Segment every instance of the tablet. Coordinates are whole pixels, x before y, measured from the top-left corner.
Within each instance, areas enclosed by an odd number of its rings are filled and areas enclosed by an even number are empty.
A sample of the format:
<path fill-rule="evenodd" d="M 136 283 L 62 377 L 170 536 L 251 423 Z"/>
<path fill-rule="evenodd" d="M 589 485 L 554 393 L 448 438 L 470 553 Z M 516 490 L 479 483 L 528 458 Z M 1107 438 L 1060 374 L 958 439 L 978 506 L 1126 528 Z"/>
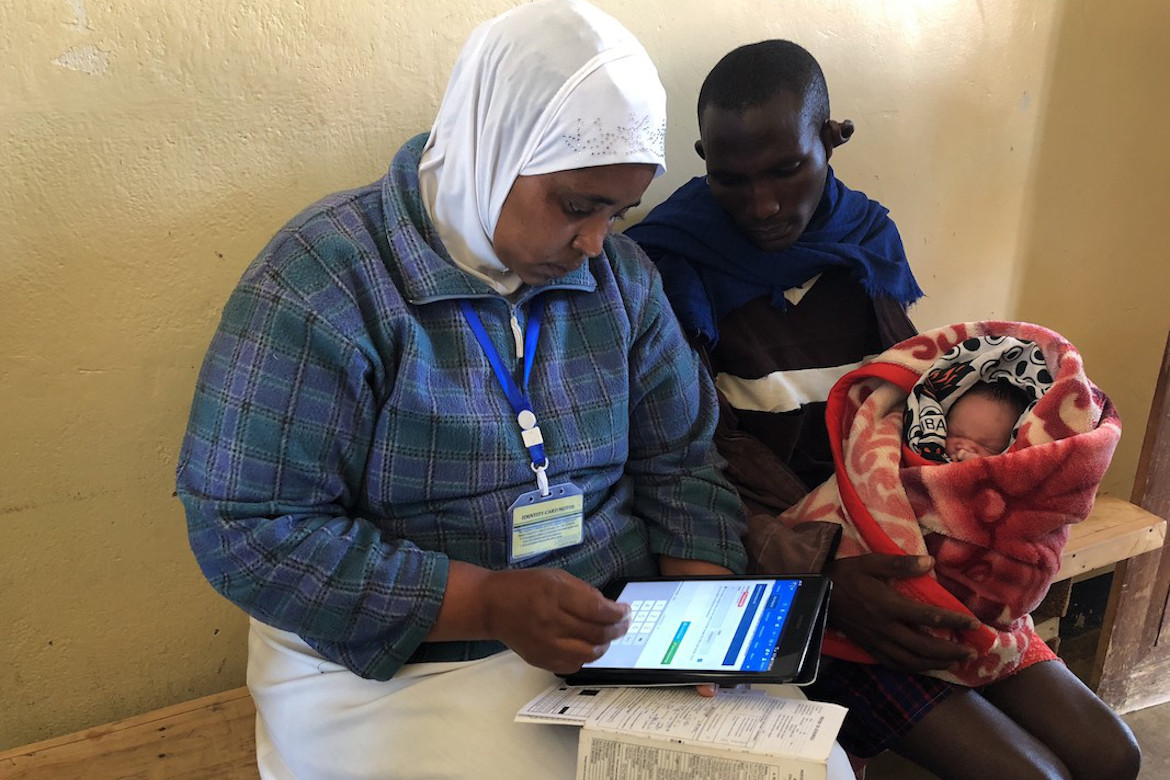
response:
<path fill-rule="evenodd" d="M 831 581 L 820 575 L 782 576 L 716 576 L 636 578 L 615 582 L 603 591 L 608 598 L 631 605 L 631 623 L 626 635 L 612 642 L 605 655 L 565 678 L 569 685 L 637 685 L 779 683 L 808 684 L 816 678 Z"/>

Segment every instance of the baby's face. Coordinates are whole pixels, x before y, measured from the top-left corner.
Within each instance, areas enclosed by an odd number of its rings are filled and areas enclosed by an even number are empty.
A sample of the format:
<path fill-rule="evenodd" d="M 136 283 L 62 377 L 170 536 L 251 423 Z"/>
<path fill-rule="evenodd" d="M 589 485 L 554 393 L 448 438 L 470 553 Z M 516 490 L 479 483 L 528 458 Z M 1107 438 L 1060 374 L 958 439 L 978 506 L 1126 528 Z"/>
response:
<path fill-rule="evenodd" d="M 948 456 L 953 462 L 999 454 L 1006 449 L 1018 417 L 1011 403 L 977 395 L 966 395 L 957 400 L 947 414 L 947 436 L 945 447 Z"/>

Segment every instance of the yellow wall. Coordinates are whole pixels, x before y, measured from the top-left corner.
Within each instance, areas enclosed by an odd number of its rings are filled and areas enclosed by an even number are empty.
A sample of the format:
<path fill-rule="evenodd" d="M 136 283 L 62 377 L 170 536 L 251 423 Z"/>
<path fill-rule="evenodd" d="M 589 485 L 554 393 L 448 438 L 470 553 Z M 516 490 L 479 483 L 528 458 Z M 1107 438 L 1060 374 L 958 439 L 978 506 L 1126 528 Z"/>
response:
<path fill-rule="evenodd" d="M 1018 317 L 1043 323 L 1062 333 L 1082 351 L 1090 376 L 1109 393 L 1122 414 L 1126 430 L 1102 489 L 1129 498 L 1170 319 L 1170 250 L 1166 241 L 1170 201 L 1170 148 L 1162 140 L 1162 128 L 1170 127 L 1170 79 L 1158 62 L 1166 50 L 1170 5 L 1159 0 L 1120 5 L 1081 0 L 1070 4 L 1062 17 L 1050 83 L 1020 259 L 1021 281 L 1018 290 Z"/>
<path fill-rule="evenodd" d="M 285 220 L 322 194 L 379 177 L 399 143 L 428 126 L 458 47 L 475 23 L 511 6 L 511 0 L 401 0 L 395 3 L 286 2 L 282 0 L 104 3 L 87 0 L 0 4 L 0 281 L 4 289 L 0 343 L 0 622 L 0 749 L 242 684 L 246 622 L 205 584 L 187 548 L 182 510 L 172 495 L 175 458 L 197 369 L 225 298 L 246 264 Z M 765 37 L 790 37 L 812 49 L 827 70 L 836 117 L 855 119 L 859 133 L 834 159 L 842 178 L 890 205 L 928 297 L 914 312 L 920 326 L 1017 313 L 1052 324 L 1092 350 L 1089 373 L 1123 399 L 1133 445 L 1166 319 L 1156 304 L 1167 274 L 1154 255 L 1154 206 L 1132 214 L 1147 167 L 1165 163 L 1153 70 L 1136 84 L 1125 79 L 1155 57 L 1153 37 L 1167 22 L 1158 0 L 1134 0 L 1117 19 L 1084 5 L 958 0 L 793 0 L 784 4 L 741 0 L 598 0 L 639 35 L 659 65 L 672 100 L 669 173 L 648 195 L 651 204 L 701 168 L 693 153 L 695 95 L 704 73 L 728 48 Z M 1105 85 L 1094 98 L 1110 111 L 1082 124 L 1083 80 Z M 1109 277 L 1128 265 L 1143 278 L 1101 280 L 1096 260 L 1105 258 Z M 1113 333 L 1149 339 L 1141 348 L 1119 350 L 1109 340 Z M 1130 234 L 1119 249 L 1108 239 L 1120 230 Z M 1128 454 L 1118 485 L 1133 475 Z M 1160 288 L 1142 281 L 1159 273 Z"/>

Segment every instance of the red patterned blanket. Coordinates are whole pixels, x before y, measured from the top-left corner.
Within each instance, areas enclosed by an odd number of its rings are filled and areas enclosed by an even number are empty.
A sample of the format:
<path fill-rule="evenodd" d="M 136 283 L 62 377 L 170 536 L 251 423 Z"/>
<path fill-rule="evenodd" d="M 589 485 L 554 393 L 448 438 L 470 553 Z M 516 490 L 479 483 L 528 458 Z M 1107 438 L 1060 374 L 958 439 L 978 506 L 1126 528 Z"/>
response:
<path fill-rule="evenodd" d="M 904 593 L 924 602 L 974 614 L 984 625 L 954 638 L 969 644 L 979 652 L 975 661 L 934 676 L 974 687 L 994 681 L 1034 661 L 1052 657 L 1035 632 L 1029 613 L 1041 601 L 1059 567 L 1070 525 L 1086 518 L 1120 435 L 1120 420 L 1110 400 L 1086 377 L 1080 355 L 1071 344 L 1052 331 L 1027 323 L 989 321 L 948 326 L 905 340 L 840 379 L 830 393 L 826 414 L 837 474 L 779 517 L 783 522 L 832 521 L 844 527 L 839 557 L 871 552 L 933 555 L 937 563 L 931 575 L 897 583 Z M 1031 399 L 1003 454 L 951 462 L 939 451 L 945 435 L 923 435 L 923 425 L 939 434 L 937 419 L 973 381 L 1027 373 L 1041 382 L 1015 380 L 1030 387 Z M 868 654 L 833 631 L 824 644 L 828 655 L 872 663 Z M 1020 349 L 1029 349 L 1033 366 L 1020 356 Z"/>

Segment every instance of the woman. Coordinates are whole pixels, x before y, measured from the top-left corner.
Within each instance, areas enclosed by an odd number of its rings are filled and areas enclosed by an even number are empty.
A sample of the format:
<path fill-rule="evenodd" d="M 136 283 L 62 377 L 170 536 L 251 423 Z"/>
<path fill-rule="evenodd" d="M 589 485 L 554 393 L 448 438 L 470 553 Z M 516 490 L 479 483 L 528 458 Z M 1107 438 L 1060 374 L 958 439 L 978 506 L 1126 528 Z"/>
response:
<path fill-rule="evenodd" d="M 252 615 L 248 679 L 258 710 L 258 758 L 264 778 L 447 776 L 570 777 L 575 759 L 576 730 L 512 724 L 516 709 L 561 674 L 597 657 L 627 628 L 628 607 L 605 600 L 596 587 L 624 575 L 742 571 L 739 502 L 716 468 L 711 438 L 716 416 L 713 391 L 683 339 L 649 262 L 633 243 L 608 231 L 664 168 L 665 96 L 653 65 L 638 42 L 614 20 L 583 2 L 551 0 L 517 8 L 475 30 L 455 67 L 432 131 L 403 145 L 382 181 L 323 199 L 287 224 L 249 268 L 229 301 L 200 375 L 177 475 L 193 550 L 212 586 Z M 542 521 L 533 506 L 555 507 L 555 522 Z"/>

